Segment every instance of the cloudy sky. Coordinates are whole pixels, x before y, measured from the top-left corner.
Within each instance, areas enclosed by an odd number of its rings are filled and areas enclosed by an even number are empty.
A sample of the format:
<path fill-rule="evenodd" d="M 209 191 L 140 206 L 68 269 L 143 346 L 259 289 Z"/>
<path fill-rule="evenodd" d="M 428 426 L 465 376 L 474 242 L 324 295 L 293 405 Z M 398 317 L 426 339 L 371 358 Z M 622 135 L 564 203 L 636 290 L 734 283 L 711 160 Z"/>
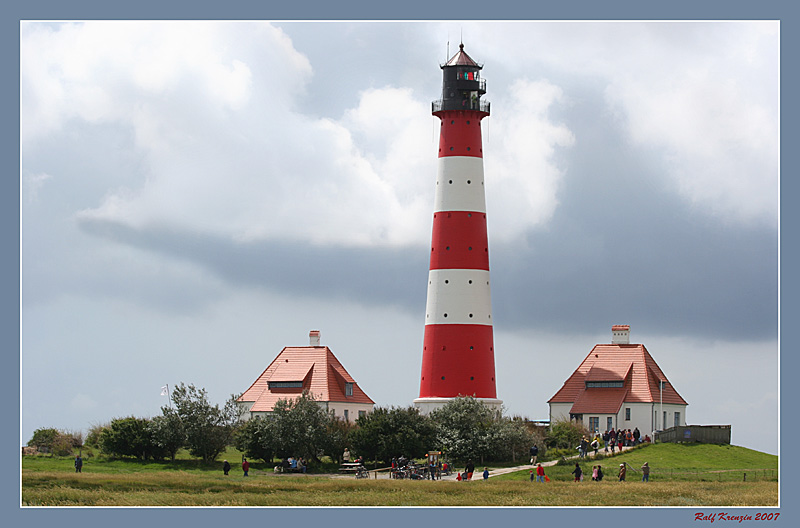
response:
<path fill-rule="evenodd" d="M 314 328 L 377 405 L 407 406 L 418 396 L 439 124 L 429 104 L 440 96 L 442 64 L 463 39 L 467 53 L 483 64 L 492 115 L 484 123 L 484 147 L 498 394 L 508 413 L 547 420 L 548 401 L 596 343 L 609 343 L 612 324 L 631 324 L 631 342 L 644 343 L 688 405 L 689 424 L 733 424 L 733 444 L 778 453 L 778 361 L 779 23 L 763 22 L 109 22 L 21 24 L 22 444 L 40 427 L 82 430 L 115 417 L 160 414 L 160 386 L 183 382 L 205 387 L 215 403 L 246 389 L 284 346 L 306 345 Z"/>

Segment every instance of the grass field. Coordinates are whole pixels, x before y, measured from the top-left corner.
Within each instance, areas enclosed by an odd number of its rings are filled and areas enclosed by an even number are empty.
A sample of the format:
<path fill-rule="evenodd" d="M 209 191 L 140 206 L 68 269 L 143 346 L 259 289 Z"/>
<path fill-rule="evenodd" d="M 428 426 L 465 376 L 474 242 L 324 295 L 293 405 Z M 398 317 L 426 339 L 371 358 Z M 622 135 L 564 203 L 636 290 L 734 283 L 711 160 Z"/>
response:
<path fill-rule="evenodd" d="M 267 465 L 254 464 L 249 477 L 244 478 L 236 463 L 230 476 L 224 476 L 220 470 L 221 462 L 209 465 L 193 460 L 178 460 L 174 463 L 161 463 L 89 459 L 82 474 L 75 474 L 69 458 L 24 457 L 22 467 L 22 506 L 421 506 L 778 506 L 778 477 L 727 481 L 692 479 L 675 471 L 698 474 L 731 470 L 777 470 L 777 457 L 733 446 L 689 446 L 660 444 L 599 462 L 606 467 L 626 461 L 637 469 L 645 459 L 653 467 L 650 483 L 641 483 L 637 474 L 630 472 L 630 481 L 621 483 L 609 477 L 602 482 L 571 483 L 572 464 L 547 468 L 552 482 L 545 484 L 530 483 L 526 471 L 499 476 L 486 481 L 464 483 L 448 482 L 336 479 L 326 475 L 275 475 Z M 232 450 L 224 454 L 232 463 L 240 461 Z M 583 465 L 584 470 L 591 470 L 591 462 Z"/>

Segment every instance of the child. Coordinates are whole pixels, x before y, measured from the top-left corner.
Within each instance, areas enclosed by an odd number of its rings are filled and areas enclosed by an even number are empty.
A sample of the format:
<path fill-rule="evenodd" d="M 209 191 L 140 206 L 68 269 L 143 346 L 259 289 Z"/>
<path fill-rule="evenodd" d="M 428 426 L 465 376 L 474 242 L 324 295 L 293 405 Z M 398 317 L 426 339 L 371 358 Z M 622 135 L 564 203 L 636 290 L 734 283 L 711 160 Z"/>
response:
<path fill-rule="evenodd" d="M 460 472 L 458 472 L 457 475 L 456 480 L 458 481 L 462 481 L 462 477 Z"/>
<path fill-rule="evenodd" d="M 533 482 L 534 480 L 534 471 L 532 470 L 530 470 L 530 481 Z"/>
<path fill-rule="evenodd" d="M 488 467 L 485 467 L 484 470 L 483 475 L 483 479 L 486 480 L 489 478 L 489 472 Z"/>
<path fill-rule="evenodd" d="M 579 465 L 579 463 L 576 463 L 575 468 L 572 472 L 575 476 L 574 482 L 578 482 L 582 480 L 582 470 Z"/>
<path fill-rule="evenodd" d="M 597 481 L 598 479 L 598 466 L 593 466 L 592 471 L 592 481 Z"/>

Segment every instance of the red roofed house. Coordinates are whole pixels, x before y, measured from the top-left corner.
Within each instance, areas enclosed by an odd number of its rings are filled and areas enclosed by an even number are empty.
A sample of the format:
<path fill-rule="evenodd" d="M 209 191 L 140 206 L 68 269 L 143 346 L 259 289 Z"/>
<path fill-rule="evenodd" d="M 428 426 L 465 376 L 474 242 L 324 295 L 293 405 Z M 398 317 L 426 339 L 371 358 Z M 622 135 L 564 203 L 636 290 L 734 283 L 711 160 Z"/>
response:
<path fill-rule="evenodd" d="M 309 335 L 310 347 L 285 347 L 248 389 L 237 400 L 243 412 L 243 419 L 270 414 L 277 400 L 299 397 L 306 389 L 324 409 L 348 421 L 354 421 L 372 410 L 374 403 L 360 388 L 327 346 L 320 346 L 320 331 L 312 330 Z"/>
<path fill-rule="evenodd" d="M 551 422 L 560 418 L 579 421 L 592 431 L 601 432 L 612 429 L 638 429 L 642 434 L 675 426 L 685 426 L 687 402 L 679 395 L 658 366 L 643 344 L 629 344 L 630 327 L 626 325 L 613 325 L 612 330 L 612 344 L 597 344 L 561 388 L 549 401 Z"/>

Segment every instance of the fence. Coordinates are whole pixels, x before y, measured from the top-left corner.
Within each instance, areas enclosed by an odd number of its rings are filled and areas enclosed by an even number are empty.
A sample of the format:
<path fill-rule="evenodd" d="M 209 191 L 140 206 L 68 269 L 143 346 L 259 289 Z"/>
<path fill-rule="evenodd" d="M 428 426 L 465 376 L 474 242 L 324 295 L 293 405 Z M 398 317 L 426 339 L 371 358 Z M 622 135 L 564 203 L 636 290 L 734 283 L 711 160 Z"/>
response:
<path fill-rule="evenodd" d="M 676 470 L 659 468 L 651 468 L 650 480 L 689 481 L 730 482 L 778 481 L 778 469 L 740 469 L 720 470 L 698 471 Z M 628 473 L 629 480 L 635 479 L 638 475 L 635 473 Z"/>
<path fill-rule="evenodd" d="M 730 444 L 731 436 L 731 425 L 689 425 L 687 426 L 676 426 L 654 434 L 654 442 L 686 443 L 693 442 L 712 444 Z"/>

